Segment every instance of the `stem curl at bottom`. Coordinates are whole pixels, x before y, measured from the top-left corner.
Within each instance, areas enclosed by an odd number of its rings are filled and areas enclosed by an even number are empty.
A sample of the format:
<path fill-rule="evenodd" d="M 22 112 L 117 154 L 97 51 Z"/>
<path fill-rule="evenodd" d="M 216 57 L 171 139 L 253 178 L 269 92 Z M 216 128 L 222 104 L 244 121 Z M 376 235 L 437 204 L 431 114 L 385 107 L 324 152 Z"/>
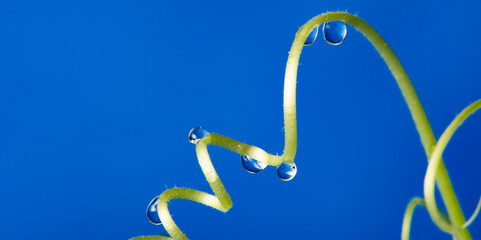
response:
<path fill-rule="evenodd" d="M 272 166 L 276 166 L 282 163 L 294 163 L 297 147 L 296 91 L 298 65 L 301 51 L 310 32 L 316 27 L 324 23 L 334 21 L 342 21 L 358 30 L 368 39 L 379 53 L 387 65 L 395 79 L 408 106 L 422 142 L 427 157 L 431 160 L 431 151 L 436 145 L 436 140 L 423 108 L 407 74 L 393 51 L 380 35 L 368 24 L 356 16 L 343 12 L 328 12 L 315 17 L 299 28 L 290 51 L 285 73 L 284 92 L 284 108 L 285 146 L 283 155 L 279 156 L 269 154 L 257 147 L 242 143 L 218 134 L 209 134 L 196 144 L 196 150 L 199 163 L 205 176 L 213 191 L 214 195 L 186 188 L 173 188 L 167 190 L 159 196 L 158 205 L 158 214 L 167 231 L 173 239 L 188 239 L 177 226 L 173 220 L 167 208 L 167 202 L 174 199 L 185 199 L 204 204 L 224 212 L 228 211 L 232 206 L 232 202 L 213 166 L 207 150 L 207 145 L 216 145 L 238 153 L 242 155 L 248 155 L 259 161 Z M 436 180 L 448 213 L 449 220 L 441 220 L 442 224 L 448 223 L 454 229 L 458 229 L 455 236 L 460 240 L 472 240 L 468 228 L 461 228 L 465 223 L 464 217 L 453 189 L 446 170 L 440 155 L 438 156 L 435 168 L 430 179 Z M 170 238 L 155 236 L 136 237 L 131 240 L 161 240 Z M 428 201 L 427 206 L 430 213 L 438 214 L 439 209 Z M 425 204 L 422 200 L 413 203 L 412 208 L 417 204 Z M 412 214 L 411 210 L 408 217 L 410 222 Z"/>
<path fill-rule="evenodd" d="M 460 226 L 451 224 L 440 216 L 437 211 L 437 205 L 435 199 L 435 175 L 440 166 L 441 158 L 443 152 L 454 133 L 465 120 L 476 111 L 481 108 L 481 98 L 467 107 L 453 120 L 441 136 L 438 142 L 432 152 L 426 173 L 424 183 L 424 192 L 427 209 L 431 218 L 440 229 L 455 236 L 457 236 L 459 232 L 467 228 L 468 225 L 474 220 L 478 213 L 481 205 L 481 198 L 474 213 L 467 222 L 464 223 Z"/>

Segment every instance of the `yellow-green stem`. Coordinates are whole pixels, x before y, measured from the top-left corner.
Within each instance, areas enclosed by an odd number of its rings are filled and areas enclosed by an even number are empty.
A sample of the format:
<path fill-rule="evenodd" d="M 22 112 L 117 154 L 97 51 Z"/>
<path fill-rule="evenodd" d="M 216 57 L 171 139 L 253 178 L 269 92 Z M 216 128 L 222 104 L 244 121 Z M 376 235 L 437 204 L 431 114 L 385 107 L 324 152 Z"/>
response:
<path fill-rule="evenodd" d="M 412 199 L 411 200 L 406 209 L 403 220 L 401 240 L 409 240 L 411 224 L 412 220 L 413 213 L 416 206 L 425 206 L 425 201 L 422 199 L 417 197 Z"/>
<path fill-rule="evenodd" d="M 400 62 L 390 47 L 378 33 L 369 25 L 361 19 L 348 13 L 342 12 L 330 12 L 317 16 L 305 24 L 299 29 L 290 51 L 289 58 L 287 63 L 284 92 L 284 100 L 285 136 L 286 140 L 285 153 L 285 159 L 289 160 L 294 159 L 297 143 L 297 132 L 295 112 L 295 97 L 297 70 L 299 60 L 303 45 L 309 33 L 317 26 L 326 22 L 337 21 L 341 21 L 352 26 L 360 32 L 369 40 L 379 53 L 389 68 L 397 83 L 408 106 L 422 142 L 427 158 L 430 158 L 432 150 L 437 143 L 424 110 L 413 86 L 409 78 Z M 441 159 L 436 176 L 436 181 L 449 216 L 451 223 L 454 227 L 458 228 L 464 224 L 465 220 L 445 167 Z M 457 236 L 459 240 L 472 240 L 468 229 L 461 229 Z"/>
<path fill-rule="evenodd" d="M 296 93 L 296 87 L 297 69 L 300 56 L 305 40 L 313 28 L 325 22 L 342 21 L 352 26 L 362 33 L 374 46 L 388 66 L 397 82 L 410 110 L 427 156 L 431 156 L 431 149 L 435 146 L 436 142 L 427 118 L 415 91 L 405 71 L 391 49 L 375 30 L 362 20 L 353 15 L 342 12 L 332 12 L 320 15 L 309 21 L 298 30 L 288 58 L 285 76 L 284 95 L 285 148 L 282 156 L 272 155 L 257 147 L 239 142 L 233 139 L 217 134 L 209 134 L 196 144 L 196 150 L 199 163 L 206 178 L 213 191 L 214 195 L 186 188 L 175 188 L 167 190 L 159 196 L 158 205 L 158 214 L 167 231 L 173 239 L 187 239 L 174 222 L 167 208 L 167 203 L 174 199 L 185 199 L 204 204 L 224 212 L 229 210 L 232 206 L 232 202 L 213 166 L 207 150 L 207 145 L 216 145 L 244 155 L 248 155 L 264 163 L 275 166 L 285 162 L 293 164 L 297 149 Z M 464 223 L 464 217 L 458 203 L 442 160 L 440 160 L 436 178 L 437 183 L 449 214 L 452 225 L 458 228 Z M 457 236 L 459 240 L 470 240 L 471 237 L 467 229 L 460 229 Z"/>
<path fill-rule="evenodd" d="M 464 121 L 464 120 L 481 107 L 481 100 L 478 100 L 464 109 L 451 123 L 447 128 L 439 139 L 439 141 L 433 150 L 426 173 L 424 184 L 424 192 L 426 204 L 426 207 L 432 219 L 443 231 L 448 232 L 454 235 L 461 240 L 460 233 L 468 228 L 461 227 L 464 225 L 464 220 L 460 225 L 449 224 L 438 215 L 434 189 L 435 185 L 435 174 L 441 166 L 442 161 L 441 157 L 444 150 L 455 131 Z M 475 217 L 478 211 L 475 211 L 474 215 Z"/>
<path fill-rule="evenodd" d="M 402 231 L 401 240 L 409 240 L 411 224 L 414 210 L 417 206 L 421 206 L 426 207 L 426 202 L 422 199 L 418 197 L 414 197 L 416 198 L 411 199 L 407 207 L 403 218 Z M 444 220 L 448 221 L 448 217 L 445 213 L 438 209 L 438 213 Z"/>

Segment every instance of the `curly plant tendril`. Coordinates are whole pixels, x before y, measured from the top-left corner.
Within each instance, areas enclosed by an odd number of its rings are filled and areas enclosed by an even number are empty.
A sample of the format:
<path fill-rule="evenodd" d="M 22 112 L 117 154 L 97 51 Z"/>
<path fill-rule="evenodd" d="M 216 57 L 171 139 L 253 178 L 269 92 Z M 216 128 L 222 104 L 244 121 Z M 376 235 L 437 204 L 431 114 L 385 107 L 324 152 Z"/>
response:
<path fill-rule="evenodd" d="M 406 209 L 403 222 L 402 231 L 402 240 L 408 240 L 409 238 L 410 227 L 414 208 L 419 205 L 426 207 L 431 218 L 441 230 L 453 235 L 453 239 L 459 239 L 456 237 L 459 230 L 467 228 L 476 218 L 481 208 L 481 197 L 474 212 L 470 218 L 461 226 L 457 228 L 450 222 L 448 217 L 441 211 L 437 207 L 435 200 L 434 185 L 435 187 L 435 174 L 439 167 L 442 154 L 452 136 L 459 126 L 472 114 L 481 108 L 481 98 L 467 107 L 452 121 L 439 140 L 432 152 L 429 162 L 425 177 L 424 186 L 424 190 L 425 200 L 417 197 L 412 199 L 409 203 Z"/>
<path fill-rule="evenodd" d="M 403 220 L 402 231 L 401 240 L 409 240 L 410 230 L 414 209 L 418 206 L 422 206 L 426 207 L 426 202 L 422 199 L 418 197 L 415 197 L 409 202 L 405 212 Z M 445 213 L 440 210 L 438 210 L 438 214 L 448 221 L 448 217 Z"/>
<path fill-rule="evenodd" d="M 471 225 L 474 220 L 475 220 L 479 213 L 481 209 L 481 198 L 480 196 L 480 200 L 479 200 L 476 208 L 475 209 L 475 210 L 472 215 L 465 223 L 466 224 L 463 224 L 462 228 L 466 228 L 470 225 Z"/>
<path fill-rule="evenodd" d="M 404 240 L 409 240 L 410 230 L 414 209 L 418 206 L 424 206 L 425 208 L 425 201 L 418 197 L 414 197 L 416 198 L 411 199 L 405 211 L 404 218 L 403 217 L 402 232 L 401 239 Z"/>
<path fill-rule="evenodd" d="M 392 50 L 380 35 L 369 25 L 358 17 L 345 12 L 328 12 L 315 17 L 299 28 L 289 53 L 285 75 L 283 104 L 284 109 L 285 143 L 284 153 L 280 156 L 270 154 L 261 149 L 218 134 L 210 133 L 196 143 L 196 151 L 199 164 L 214 194 L 207 193 L 187 188 L 174 188 L 164 191 L 157 199 L 157 212 L 162 224 L 173 239 L 188 239 L 175 223 L 170 215 L 167 204 L 172 199 L 186 199 L 206 205 L 223 212 L 227 212 L 232 206 L 232 202 L 228 194 L 214 168 L 207 150 L 207 145 L 215 145 L 243 155 L 247 155 L 267 165 L 278 166 L 284 163 L 293 164 L 297 149 L 296 91 L 297 72 L 301 51 L 308 36 L 313 29 L 324 23 L 335 21 L 340 21 L 352 26 L 364 35 L 372 44 L 379 53 L 387 65 L 395 79 L 407 104 L 421 139 L 427 158 L 436 161 L 435 167 L 431 167 L 431 180 L 434 187 L 434 180 L 438 186 L 448 214 L 444 219 L 438 217 L 444 214 L 431 202 L 425 203 L 422 199 L 416 198 L 411 201 L 406 212 L 403 227 L 403 239 L 408 239 L 412 214 L 416 205 L 423 205 L 427 206 L 433 220 L 438 226 L 457 230 L 453 236 L 460 240 L 470 240 L 471 236 L 468 230 L 462 227 L 465 222 L 464 217 L 455 194 L 440 154 L 436 155 L 436 159 L 431 157 L 431 151 L 437 143 L 428 120 L 414 88 L 401 64 Z M 171 238 L 160 236 L 145 236 L 133 238 L 130 240 L 162 240 Z M 439 218 L 435 221 L 431 212 Z"/>
<path fill-rule="evenodd" d="M 453 225 L 441 218 L 437 212 L 437 206 L 435 200 L 434 185 L 435 187 L 435 175 L 440 165 L 442 154 L 452 136 L 457 129 L 468 117 L 476 111 L 481 108 L 481 98 L 467 107 L 454 119 L 441 136 L 438 142 L 432 152 L 426 173 L 424 183 L 424 192 L 426 204 L 426 207 L 432 219 L 441 230 L 456 235 L 458 231 L 464 229 L 473 222 L 479 211 L 481 203 L 480 201 L 474 213 L 467 222 L 460 226 Z"/>

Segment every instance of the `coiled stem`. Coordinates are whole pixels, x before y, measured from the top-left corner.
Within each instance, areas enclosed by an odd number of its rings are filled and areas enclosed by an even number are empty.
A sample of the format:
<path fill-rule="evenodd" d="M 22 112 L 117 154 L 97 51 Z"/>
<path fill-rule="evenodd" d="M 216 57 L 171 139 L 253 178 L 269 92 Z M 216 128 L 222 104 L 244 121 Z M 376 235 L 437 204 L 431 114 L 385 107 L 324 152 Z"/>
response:
<path fill-rule="evenodd" d="M 426 202 L 422 199 L 418 197 L 414 197 L 416 198 L 411 199 L 406 209 L 403 220 L 402 231 L 401 239 L 404 240 L 409 240 L 412 218 L 414 210 L 417 206 L 421 206 L 426 207 Z M 449 222 L 448 217 L 445 213 L 440 210 L 438 210 L 438 214 L 444 219 Z"/>
<path fill-rule="evenodd" d="M 440 166 L 442 160 L 441 157 L 444 150 L 452 136 L 457 129 L 467 118 L 481 107 L 481 100 L 478 100 L 467 107 L 454 119 L 444 132 L 432 152 L 426 173 L 424 183 L 424 192 L 426 204 L 426 207 L 432 219 L 440 229 L 457 237 L 461 231 L 465 230 L 467 226 L 473 221 L 479 211 L 479 203 L 477 209 L 469 221 L 460 225 L 451 224 L 444 219 L 440 217 L 437 211 L 437 205 L 436 205 L 434 189 L 435 183 L 435 176 Z"/>
<path fill-rule="evenodd" d="M 292 45 L 286 67 L 284 87 L 284 108 L 285 142 L 284 152 L 282 156 L 271 155 L 259 148 L 216 134 L 209 134 L 196 144 L 196 150 L 199 163 L 205 176 L 213 191 L 214 195 L 186 188 L 175 188 L 167 190 L 159 196 L 158 207 L 158 214 L 167 231 L 173 239 L 188 239 L 177 226 L 170 215 L 167 206 L 167 202 L 174 199 L 186 199 L 203 204 L 224 212 L 228 211 L 232 206 L 232 202 L 213 166 L 207 150 L 207 145 L 219 146 L 243 155 L 248 155 L 259 161 L 272 166 L 276 166 L 282 163 L 294 163 L 297 147 L 296 93 L 297 73 L 300 55 L 306 39 L 311 31 L 316 27 L 324 23 L 334 21 L 341 21 L 354 27 L 366 37 L 380 54 L 392 73 L 408 106 L 419 134 L 428 159 L 432 159 L 431 154 L 432 150 L 436 145 L 436 141 L 430 125 L 416 92 L 404 69 L 392 50 L 380 35 L 369 25 L 360 18 L 345 12 L 328 12 L 315 17 L 299 28 Z M 456 236 L 459 240 L 470 240 L 471 236 L 467 229 L 461 227 L 465 222 L 463 215 L 440 154 L 435 157 L 436 163 L 435 167 L 431 167 L 431 176 L 433 187 L 435 178 L 446 207 L 450 221 L 439 218 L 433 221 L 442 229 L 457 229 Z M 410 204 L 408 218 L 409 224 L 415 204 L 424 204 L 424 200 L 417 200 Z M 437 206 L 427 203 L 429 212 L 439 217 Z M 144 240 L 153 240 L 158 238 L 143 237 Z"/>

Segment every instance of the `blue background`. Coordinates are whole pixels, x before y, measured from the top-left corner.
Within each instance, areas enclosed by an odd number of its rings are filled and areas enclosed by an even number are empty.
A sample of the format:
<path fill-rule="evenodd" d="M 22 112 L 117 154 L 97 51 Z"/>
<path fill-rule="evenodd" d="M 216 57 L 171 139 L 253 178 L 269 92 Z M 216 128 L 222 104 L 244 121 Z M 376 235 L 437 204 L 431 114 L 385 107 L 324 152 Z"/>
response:
<path fill-rule="evenodd" d="M 210 130 L 262 148 L 271 153 L 282 154 L 284 140 L 282 102 L 283 81 L 286 59 L 297 28 L 316 15 L 326 11 L 347 10 L 366 20 L 387 40 L 403 63 L 417 90 L 437 137 L 463 108 L 481 97 L 481 1 L 332 1 L 147 1 L 22 1 L 0 0 L 0 239 L 119 239 L 165 232 L 162 226 L 150 225 L 145 216 L 146 206 L 153 197 L 174 186 L 185 187 L 211 192 L 197 163 L 194 147 L 187 140 L 188 131 L 199 124 Z M 421 196 L 427 162 L 411 117 L 392 76 L 375 50 L 358 32 L 349 26 L 347 37 L 342 45 L 332 47 L 320 38 L 315 44 L 306 48 L 301 57 L 298 80 L 298 175 L 290 182 L 279 181 L 272 166 L 257 175 L 248 174 L 241 166 L 239 155 L 211 146 L 210 152 L 215 166 L 234 203 L 234 207 L 226 214 L 192 202 L 177 200 L 170 203 L 170 210 L 181 229 L 193 239 L 399 239 L 403 214 L 408 201 L 415 196 Z M 466 216 L 472 214 L 481 193 L 481 113 L 476 113 L 455 134 L 444 155 L 446 164 Z M 417 209 L 413 220 L 412 239 L 451 239 L 435 227 L 424 209 Z M 481 239 L 481 222 L 480 218 L 470 227 L 474 239 Z"/>

